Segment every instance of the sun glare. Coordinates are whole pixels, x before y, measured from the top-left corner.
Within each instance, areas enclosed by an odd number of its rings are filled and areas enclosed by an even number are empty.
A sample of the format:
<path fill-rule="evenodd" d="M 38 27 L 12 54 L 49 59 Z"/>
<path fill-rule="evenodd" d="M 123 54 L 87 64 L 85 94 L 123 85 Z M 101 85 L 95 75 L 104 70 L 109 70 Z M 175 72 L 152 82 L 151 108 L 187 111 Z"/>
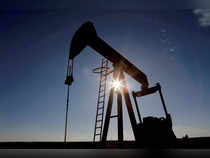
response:
<path fill-rule="evenodd" d="M 121 82 L 122 81 L 117 80 L 113 80 L 111 84 L 112 86 L 115 90 L 116 91 L 120 89 L 122 85 Z"/>

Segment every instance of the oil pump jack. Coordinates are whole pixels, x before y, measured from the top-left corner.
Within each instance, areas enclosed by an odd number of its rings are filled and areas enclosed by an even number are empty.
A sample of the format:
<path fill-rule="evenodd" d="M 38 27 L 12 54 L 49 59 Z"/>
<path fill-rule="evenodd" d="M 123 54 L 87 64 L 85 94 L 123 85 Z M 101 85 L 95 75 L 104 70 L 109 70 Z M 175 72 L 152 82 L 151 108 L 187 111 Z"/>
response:
<path fill-rule="evenodd" d="M 112 63 L 114 68 L 113 73 L 113 79 L 121 81 L 123 85 L 120 90 L 117 91 L 117 115 L 111 116 L 112 107 L 115 90 L 113 86 L 110 91 L 103 129 L 102 138 L 101 140 L 104 144 L 107 140 L 107 136 L 110 118 L 117 117 L 118 119 L 118 141 L 123 143 L 123 130 L 122 95 L 124 98 L 127 109 L 131 125 L 135 140 L 138 145 L 158 145 L 165 144 L 167 145 L 172 144 L 176 141 L 176 137 L 172 129 L 172 122 L 170 114 L 167 111 L 161 90 L 161 87 L 159 83 L 156 86 L 149 88 L 149 84 L 146 75 L 119 53 L 114 49 L 110 46 L 97 35 L 95 28 L 92 22 L 88 21 L 81 25 L 81 26 L 75 33 L 72 39 L 70 48 L 66 81 L 65 79 L 65 84 L 69 86 L 73 83 L 73 74 L 72 76 L 73 69 L 73 61 L 76 56 L 87 46 L 92 48 Z M 159 92 L 165 114 L 165 117 L 160 118 L 154 117 L 145 117 L 142 121 L 136 97 L 141 97 L 157 92 Z M 139 83 L 141 84 L 141 91 L 132 92 L 137 112 L 139 119 L 139 124 L 136 120 L 134 111 L 131 103 L 131 99 L 129 93 L 126 83 L 124 73 L 126 73 Z"/>

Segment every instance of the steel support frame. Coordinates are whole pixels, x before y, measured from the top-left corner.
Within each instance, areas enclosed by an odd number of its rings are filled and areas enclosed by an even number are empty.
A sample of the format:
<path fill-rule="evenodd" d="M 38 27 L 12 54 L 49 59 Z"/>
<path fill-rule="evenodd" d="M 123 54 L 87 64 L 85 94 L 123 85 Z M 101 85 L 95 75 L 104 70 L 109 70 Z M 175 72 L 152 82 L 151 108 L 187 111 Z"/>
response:
<path fill-rule="evenodd" d="M 123 86 L 122 86 L 120 91 L 117 91 L 117 109 L 118 115 L 117 113 L 118 119 L 118 140 L 119 142 L 123 142 L 123 112 L 122 99 L 122 95 L 124 98 L 125 102 L 130 120 L 135 139 L 136 139 L 137 135 L 137 129 L 136 131 L 137 125 L 137 124 L 134 112 L 132 106 L 130 97 L 128 89 L 125 81 L 125 77 L 122 70 L 121 71 L 120 66 L 115 65 L 114 68 L 114 70 L 113 79 L 117 79 L 117 78 L 123 82 Z M 114 88 L 112 87 L 110 91 L 110 92 L 107 109 L 105 119 L 104 127 L 103 129 L 102 142 L 105 143 L 107 139 L 108 130 L 110 121 L 112 108 L 114 96 Z"/>

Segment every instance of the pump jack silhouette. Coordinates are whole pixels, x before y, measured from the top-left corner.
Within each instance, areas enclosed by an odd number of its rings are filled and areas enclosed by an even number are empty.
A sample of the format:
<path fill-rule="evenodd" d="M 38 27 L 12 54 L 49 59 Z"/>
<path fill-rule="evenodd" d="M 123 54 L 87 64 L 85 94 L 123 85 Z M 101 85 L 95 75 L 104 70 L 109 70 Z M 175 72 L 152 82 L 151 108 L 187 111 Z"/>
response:
<path fill-rule="evenodd" d="M 72 60 L 72 64 L 74 58 L 87 46 L 92 48 L 112 63 L 114 68 L 113 73 L 113 79 L 117 79 L 123 82 L 123 86 L 117 93 L 117 115 L 111 116 L 112 107 L 113 101 L 114 88 L 111 88 L 109 96 L 108 105 L 106 113 L 105 120 L 102 137 L 102 143 L 105 144 L 107 140 L 107 136 L 110 118 L 117 117 L 118 119 L 118 141 L 123 143 L 123 126 L 122 103 L 122 95 L 124 98 L 127 109 L 133 133 L 137 144 L 141 146 L 142 145 L 173 145 L 176 141 L 176 137 L 172 129 L 172 120 L 170 115 L 167 111 L 166 107 L 161 90 L 161 87 L 159 83 L 154 87 L 149 88 L 149 84 L 146 75 L 134 65 L 121 55 L 98 36 L 95 29 L 93 23 L 89 21 L 85 23 L 77 30 L 72 39 L 71 44 L 69 55 L 69 59 L 68 63 Z M 138 106 L 137 102 L 136 97 L 141 97 L 157 92 L 159 92 L 165 114 L 165 118 L 163 117 L 159 118 L 155 117 L 146 117 L 142 120 Z M 136 92 L 132 92 L 135 103 L 136 108 L 140 122 L 141 123 L 137 124 L 130 97 L 128 87 L 127 89 L 124 73 L 126 73 L 142 85 L 141 87 L 141 91 Z M 65 84 L 69 86 L 72 84 L 73 80 L 72 72 L 68 72 L 66 78 Z M 69 64 L 68 65 L 68 69 L 73 71 L 70 67 L 74 66 Z"/>

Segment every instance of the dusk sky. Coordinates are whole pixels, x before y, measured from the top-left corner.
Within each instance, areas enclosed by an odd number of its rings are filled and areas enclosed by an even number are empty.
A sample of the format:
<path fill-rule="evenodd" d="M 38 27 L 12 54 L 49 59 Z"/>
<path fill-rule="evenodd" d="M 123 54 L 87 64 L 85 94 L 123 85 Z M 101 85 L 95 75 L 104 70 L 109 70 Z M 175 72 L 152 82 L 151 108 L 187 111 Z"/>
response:
<path fill-rule="evenodd" d="M 154 86 L 157 82 L 160 82 L 168 111 L 172 115 L 174 133 L 178 137 L 183 137 L 186 133 L 191 137 L 210 136 L 210 100 L 209 96 L 210 92 L 210 53 L 210 8 L 210 3 L 204 0 L 187 0 L 183 1 L 153 0 L 109 1 L 95 0 L 89 1 L 35 0 L 10 0 L 0 3 L 0 94 L 0 141 L 63 141 L 66 101 L 66 87 L 64 83 L 70 43 L 73 35 L 80 25 L 88 20 L 93 22 L 99 36 L 147 75 L 150 86 Z M 92 141 L 94 129 L 98 84 L 97 75 L 92 73 L 92 69 L 98 66 L 102 57 L 92 49 L 88 47 L 74 60 L 74 81 L 70 89 L 70 105 L 68 125 L 68 141 Z M 141 105 L 140 109 L 143 116 L 153 116 L 160 117 L 164 116 L 158 93 L 138 100 Z M 124 105 L 124 140 L 134 139 L 126 109 Z M 141 85 L 126 75 L 127 82 L 130 92 L 140 90 Z M 116 120 L 112 119 L 108 139 L 117 139 Z M 106 99 L 110 88 L 108 84 L 108 89 Z"/>

